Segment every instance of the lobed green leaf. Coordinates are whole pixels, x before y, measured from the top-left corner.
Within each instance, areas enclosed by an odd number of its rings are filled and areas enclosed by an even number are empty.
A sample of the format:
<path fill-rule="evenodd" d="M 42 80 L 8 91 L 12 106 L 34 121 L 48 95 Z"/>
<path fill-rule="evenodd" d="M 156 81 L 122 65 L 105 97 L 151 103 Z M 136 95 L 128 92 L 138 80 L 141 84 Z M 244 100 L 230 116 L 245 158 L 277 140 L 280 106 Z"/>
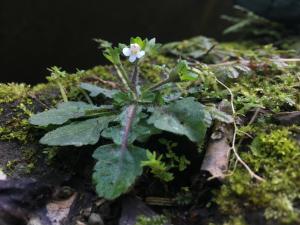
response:
<path fill-rule="evenodd" d="M 159 130 L 152 126 L 147 124 L 143 124 L 143 125 L 138 124 L 138 125 L 132 127 L 128 137 L 128 144 L 131 144 L 136 140 L 140 141 L 138 142 L 143 142 L 148 139 L 151 135 L 159 133 Z M 111 139 L 116 144 L 121 145 L 124 127 L 120 126 L 115 126 L 107 128 L 102 132 L 102 134 L 101 135 L 106 138 Z"/>
<path fill-rule="evenodd" d="M 204 138 L 206 131 L 206 125 L 204 121 L 205 115 L 205 110 L 202 104 L 194 100 L 194 98 L 189 97 L 175 102 L 167 106 L 161 108 L 154 111 L 150 118 L 148 119 L 148 123 L 153 124 L 156 128 L 177 134 L 184 135 L 188 137 L 191 141 L 196 142 L 201 142 Z"/>
<path fill-rule="evenodd" d="M 118 91 L 116 90 L 111 90 L 99 87 L 95 85 L 87 83 L 81 83 L 80 86 L 81 88 L 90 92 L 90 96 L 93 97 L 95 97 L 101 94 L 108 98 L 112 98 L 114 94 L 118 93 Z"/>
<path fill-rule="evenodd" d="M 74 102 L 70 101 L 68 102 L 60 103 L 57 107 L 56 109 L 50 109 L 50 110 L 39 113 L 36 114 L 30 117 L 29 122 L 34 125 L 43 126 L 47 126 L 51 124 L 55 125 L 59 125 L 64 123 L 71 119 L 79 118 L 85 116 L 85 112 L 88 110 L 93 110 L 98 108 L 97 106 L 89 104 L 82 102 Z"/>
<path fill-rule="evenodd" d="M 47 145 L 54 146 L 66 146 L 71 145 L 76 146 L 89 145 L 96 144 L 99 140 L 101 132 L 108 126 L 109 122 L 115 118 L 111 116 L 103 117 L 86 120 L 84 121 L 74 122 L 70 124 L 56 129 L 46 134 L 41 138 L 40 143 Z"/>
<path fill-rule="evenodd" d="M 111 144 L 102 146 L 96 149 L 93 155 L 97 162 L 94 168 L 93 179 L 96 185 L 96 190 L 99 196 L 108 199 L 114 199 L 118 197 L 123 193 L 127 192 L 130 187 L 135 181 L 137 177 L 141 175 L 143 171 L 141 164 L 142 161 L 146 160 L 146 150 L 138 147 L 132 146 L 128 146 L 128 149 L 122 150 L 120 145 Z"/>

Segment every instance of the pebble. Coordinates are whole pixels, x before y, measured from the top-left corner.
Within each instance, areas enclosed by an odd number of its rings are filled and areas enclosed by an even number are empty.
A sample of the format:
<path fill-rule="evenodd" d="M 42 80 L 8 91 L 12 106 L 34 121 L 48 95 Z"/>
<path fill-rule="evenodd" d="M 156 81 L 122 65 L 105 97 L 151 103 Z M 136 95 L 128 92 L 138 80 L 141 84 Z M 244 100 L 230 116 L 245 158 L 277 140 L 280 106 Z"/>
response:
<path fill-rule="evenodd" d="M 84 209 L 81 211 L 81 215 L 82 215 L 84 219 L 88 219 L 91 213 L 92 209 L 91 207 Z"/>
<path fill-rule="evenodd" d="M 80 221 L 76 221 L 76 225 L 86 225 L 86 223 Z"/>
<path fill-rule="evenodd" d="M 91 215 L 89 217 L 88 221 L 88 225 L 104 225 L 104 223 L 100 215 L 96 213 L 91 213 Z"/>

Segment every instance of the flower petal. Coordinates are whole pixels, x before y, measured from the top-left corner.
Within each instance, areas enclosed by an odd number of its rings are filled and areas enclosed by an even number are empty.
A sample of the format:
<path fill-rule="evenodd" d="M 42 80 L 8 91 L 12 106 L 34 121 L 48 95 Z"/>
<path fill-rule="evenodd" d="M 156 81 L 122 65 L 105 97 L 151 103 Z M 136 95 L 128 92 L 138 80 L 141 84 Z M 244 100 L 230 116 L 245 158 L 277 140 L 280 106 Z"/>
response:
<path fill-rule="evenodd" d="M 137 53 L 137 58 L 140 58 L 144 56 L 145 55 L 145 51 L 141 51 Z"/>
<path fill-rule="evenodd" d="M 137 58 L 137 56 L 135 55 L 130 55 L 129 60 L 132 64 Z"/>
<path fill-rule="evenodd" d="M 130 56 L 131 52 L 129 48 L 127 47 L 125 47 L 125 49 L 124 47 L 122 51 L 125 56 Z"/>
<path fill-rule="evenodd" d="M 0 168 L 0 180 L 7 180 L 7 175 L 5 173 L 4 174 Z"/>
<path fill-rule="evenodd" d="M 135 43 L 131 44 L 130 43 L 130 48 L 131 50 L 140 51 L 141 47 L 140 48 L 139 44 Z"/>

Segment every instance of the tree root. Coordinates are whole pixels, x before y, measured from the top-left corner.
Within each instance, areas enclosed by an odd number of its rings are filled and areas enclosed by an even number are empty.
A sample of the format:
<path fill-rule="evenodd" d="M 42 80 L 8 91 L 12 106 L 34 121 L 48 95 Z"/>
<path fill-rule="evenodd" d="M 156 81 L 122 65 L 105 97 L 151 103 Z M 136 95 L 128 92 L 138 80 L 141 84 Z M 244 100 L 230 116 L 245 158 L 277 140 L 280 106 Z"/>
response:
<path fill-rule="evenodd" d="M 262 177 L 258 176 L 255 172 L 254 173 L 251 169 L 247 164 L 239 155 L 235 146 L 237 133 L 238 129 L 236 122 L 235 121 L 233 122 L 234 128 L 231 149 L 233 152 L 237 160 L 248 172 L 252 178 L 254 178 L 259 181 L 265 181 Z M 235 115 L 234 98 L 234 96 L 230 88 L 228 87 L 222 82 L 216 78 L 215 78 L 217 82 L 218 83 L 225 88 L 229 92 L 230 96 L 230 102 L 233 115 Z"/>

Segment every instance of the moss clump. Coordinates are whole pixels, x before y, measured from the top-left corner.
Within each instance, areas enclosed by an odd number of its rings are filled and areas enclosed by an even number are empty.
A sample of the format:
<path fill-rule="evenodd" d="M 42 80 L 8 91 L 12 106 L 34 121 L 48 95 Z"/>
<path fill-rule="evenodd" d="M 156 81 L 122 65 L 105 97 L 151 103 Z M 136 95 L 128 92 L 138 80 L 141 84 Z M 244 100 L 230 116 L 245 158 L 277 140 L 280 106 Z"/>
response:
<path fill-rule="evenodd" d="M 149 217 L 143 216 L 139 216 L 137 219 L 137 221 L 135 225 L 165 225 L 168 221 L 166 217 L 162 215 L 158 215 L 156 216 Z"/>
<path fill-rule="evenodd" d="M 16 100 L 26 98 L 27 95 L 30 88 L 30 86 L 25 84 L 14 84 L 16 83 L 2 84 L 0 82 L 0 104 L 6 103 L 10 103 L 16 101 Z"/>
<path fill-rule="evenodd" d="M 250 220 L 249 215 L 254 213 L 258 218 L 261 213 L 266 221 L 276 221 L 276 223 L 296 224 L 300 222 L 300 211 L 298 203 L 300 199 L 300 174 L 299 170 L 300 160 L 300 146 L 293 138 L 290 130 L 286 128 L 283 128 L 274 130 L 268 134 L 264 133 L 259 134 L 253 141 L 250 147 L 251 151 L 241 155 L 245 160 L 255 171 L 263 176 L 266 180 L 265 182 L 257 183 L 252 180 L 249 175 L 244 169 L 240 168 L 231 176 L 227 179 L 227 183 L 223 185 L 220 191 L 216 193 L 215 201 L 219 205 L 222 212 L 226 215 L 244 215 L 245 221 Z"/>
<path fill-rule="evenodd" d="M 291 69 L 284 74 L 279 75 L 273 74 L 269 77 L 263 76 L 241 77 L 232 89 L 236 93 L 238 93 L 236 100 L 236 106 L 240 113 L 245 113 L 250 109 L 254 107 L 268 108 L 275 112 L 279 112 L 285 108 L 292 108 L 297 109 L 299 106 L 299 100 L 297 96 L 299 92 L 298 88 L 300 85 L 300 81 L 297 77 L 297 73 L 289 72 L 295 70 L 291 68 Z"/>
<path fill-rule="evenodd" d="M 276 72 L 267 72 L 263 75 L 258 71 L 252 71 L 252 74 L 246 75 L 242 75 L 237 79 L 227 80 L 226 84 L 232 91 L 235 97 L 234 104 L 236 109 L 239 114 L 244 114 L 254 108 L 261 108 L 268 109 L 274 112 L 278 112 L 288 110 L 300 110 L 300 98 L 299 94 L 300 80 L 300 75 L 296 66 L 291 66 L 287 68 L 277 69 Z M 202 82 L 202 92 L 200 97 L 202 102 L 213 101 L 219 101 L 225 98 L 227 98 L 228 94 L 227 90 L 221 89 L 216 85 L 216 80 L 212 77 L 206 76 Z M 220 79 L 224 79 L 223 75 Z"/>
<path fill-rule="evenodd" d="M 172 67 L 175 63 L 174 59 L 161 55 L 155 55 L 157 56 L 153 56 L 146 61 L 145 63 L 141 64 L 141 74 L 144 79 L 153 83 L 160 81 L 162 77 L 162 71 L 161 66 L 164 65 L 169 66 L 167 67 Z M 156 65 L 161 65 L 159 66 L 154 66 Z"/>
<path fill-rule="evenodd" d="M 252 143 L 251 147 L 253 155 L 259 157 L 263 159 L 270 157 L 277 158 L 288 158 L 292 157 L 296 154 L 300 153 L 299 151 L 299 147 L 295 141 L 291 139 L 291 137 L 292 133 L 287 129 L 282 128 L 284 129 L 275 130 L 273 131 L 269 134 L 264 133 L 257 136 Z"/>
<path fill-rule="evenodd" d="M 18 162 L 18 160 L 12 160 L 7 162 L 5 167 L 7 168 L 5 168 L 9 173 L 13 172 Z"/>
<path fill-rule="evenodd" d="M 0 141 L 6 141 L 17 140 L 23 142 L 29 141 L 28 131 L 30 126 L 29 126 L 27 118 L 32 114 L 30 109 L 32 105 L 32 100 L 29 96 L 30 86 L 23 84 L 16 84 L 12 83 L 10 84 L 0 84 L 0 111 L 1 115 L 0 124 Z"/>
<path fill-rule="evenodd" d="M 34 147 L 26 146 L 25 148 L 25 146 L 21 148 L 22 152 L 22 160 L 23 160 L 25 164 L 24 169 L 26 174 L 30 174 L 35 169 L 37 162 L 38 158 L 37 160 L 38 149 Z"/>
<path fill-rule="evenodd" d="M 84 72 L 83 77 L 87 77 L 92 76 L 92 75 L 97 76 L 104 80 L 115 81 L 117 80 L 117 78 L 114 74 L 112 68 L 113 67 L 107 66 L 97 66 Z"/>
<path fill-rule="evenodd" d="M 236 216 L 238 217 L 231 218 L 222 225 L 247 225 L 247 224 L 242 216 Z"/>
<path fill-rule="evenodd" d="M 24 143 L 29 141 L 29 136 L 28 130 L 29 132 L 29 126 L 28 121 L 27 119 L 13 118 L 3 127 L 0 127 L 0 140 L 2 141 L 6 141 L 17 140 Z"/>

